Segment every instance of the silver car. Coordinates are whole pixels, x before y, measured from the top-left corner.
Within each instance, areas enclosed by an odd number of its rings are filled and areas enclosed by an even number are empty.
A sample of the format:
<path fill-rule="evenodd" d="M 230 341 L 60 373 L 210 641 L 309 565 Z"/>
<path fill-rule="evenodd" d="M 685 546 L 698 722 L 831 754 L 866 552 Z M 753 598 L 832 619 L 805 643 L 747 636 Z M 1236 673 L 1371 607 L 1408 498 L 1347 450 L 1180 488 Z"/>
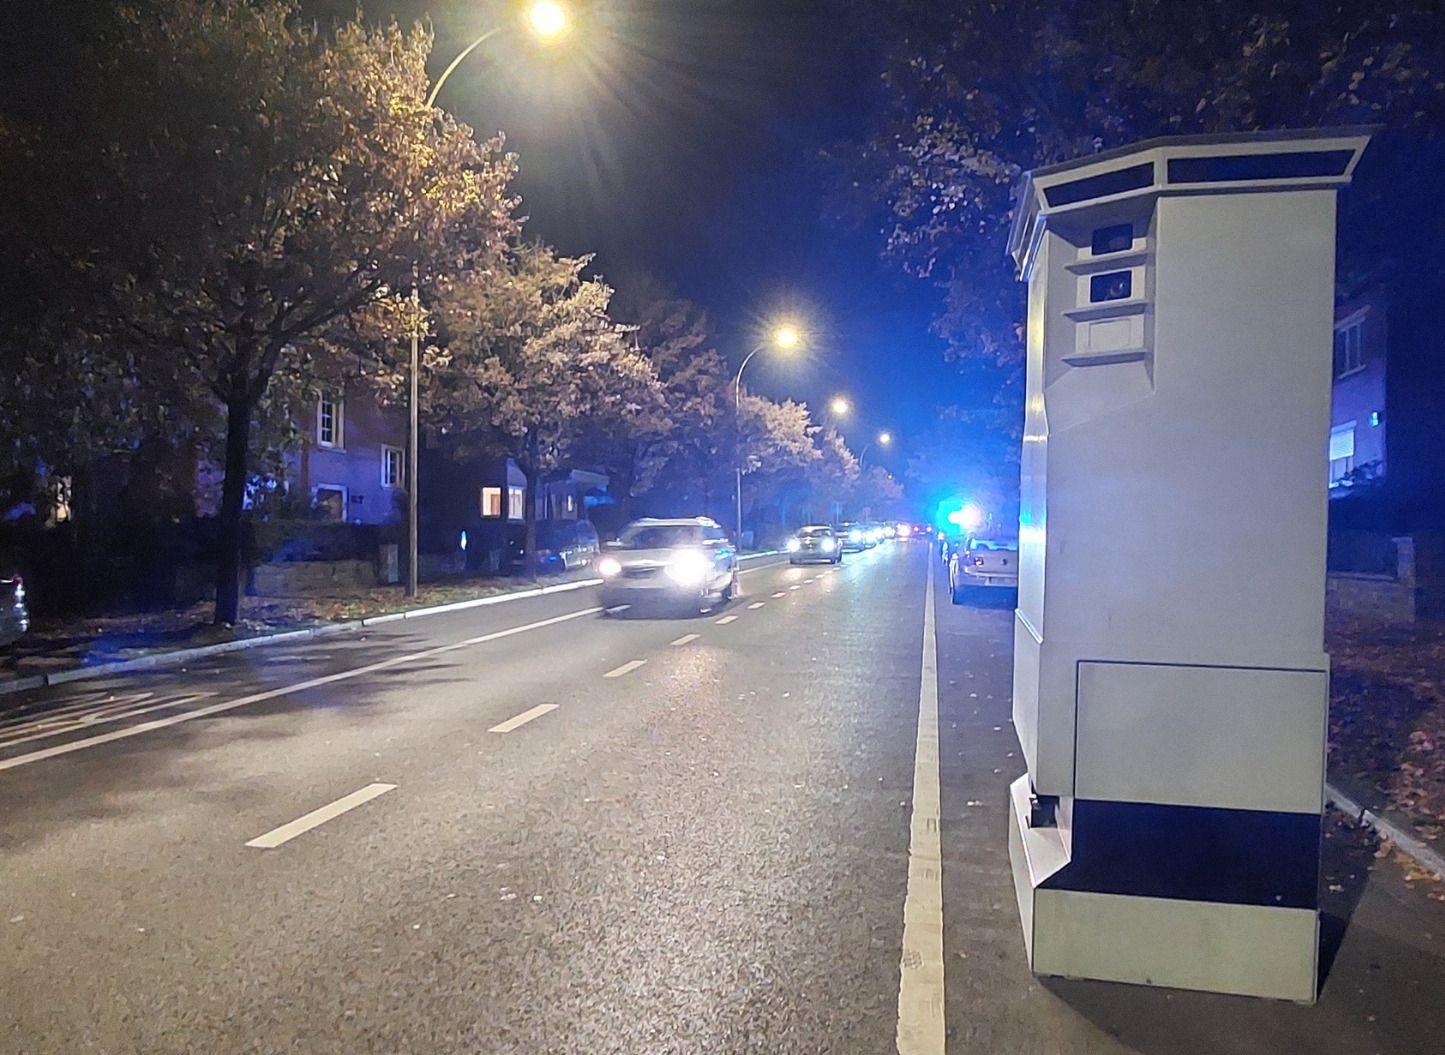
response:
<path fill-rule="evenodd" d="M 973 536 L 962 547 L 954 549 L 949 558 L 949 581 L 952 604 L 965 604 L 971 590 L 978 589 L 1016 590 L 1018 586 L 1018 541 L 1016 537 L 998 535 L 993 537 Z"/>
<path fill-rule="evenodd" d="M 0 580 L 0 647 L 8 646 L 21 638 L 29 629 L 29 617 L 26 602 L 26 591 L 22 577 L 16 573 Z"/>
<path fill-rule="evenodd" d="M 819 561 L 835 564 L 842 563 L 842 547 L 840 541 L 831 527 L 824 525 L 814 525 L 800 528 L 787 542 L 785 547 L 791 564 L 797 565 L 812 561 Z"/>
<path fill-rule="evenodd" d="M 604 581 L 601 590 L 602 605 L 609 610 L 623 606 L 636 610 L 653 608 L 702 612 L 727 601 L 736 593 L 738 582 L 738 554 L 718 524 L 708 517 L 669 519 L 644 518 L 627 525 L 616 543 L 609 543 L 595 567 Z"/>

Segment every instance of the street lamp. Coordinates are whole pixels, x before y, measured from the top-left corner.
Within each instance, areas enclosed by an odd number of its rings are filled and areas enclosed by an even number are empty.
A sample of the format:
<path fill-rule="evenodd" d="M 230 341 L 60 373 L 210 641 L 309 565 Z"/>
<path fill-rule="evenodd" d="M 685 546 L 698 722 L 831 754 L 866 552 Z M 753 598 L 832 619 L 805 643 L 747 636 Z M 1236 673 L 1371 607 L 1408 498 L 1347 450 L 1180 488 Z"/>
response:
<path fill-rule="evenodd" d="M 839 418 L 845 416 L 851 411 L 851 405 L 848 399 L 840 395 L 833 398 L 830 402 L 829 406 L 832 414 Z"/>
<path fill-rule="evenodd" d="M 767 348 L 786 353 L 801 345 L 803 334 L 799 327 L 787 321 L 774 326 L 769 333 L 767 339 L 761 342 L 749 352 L 740 366 L 735 379 L 735 417 L 739 430 L 735 458 L 735 480 L 736 542 L 740 551 L 742 546 L 742 494 L 741 487 L 743 471 L 741 459 L 742 445 L 740 408 L 741 404 L 741 382 L 744 370 L 755 355 Z"/>
<path fill-rule="evenodd" d="M 414 261 L 412 299 L 414 319 L 411 337 L 409 386 L 409 435 L 407 479 L 408 507 L 408 573 L 406 597 L 416 597 L 418 592 L 418 479 L 419 443 L 419 368 L 420 312 L 419 282 L 420 264 Z M 570 32 L 571 20 L 565 6 L 555 0 L 535 0 L 521 8 L 521 24 L 540 43 L 555 43 Z M 483 43 L 504 30 L 505 26 L 495 26 L 480 35 L 459 52 L 438 78 L 427 97 L 426 104 L 428 110 L 433 107 L 444 84 L 461 63 Z"/>
<path fill-rule="evenodd" d="M 878 433 L 875 438 L 868 442 L 858 456 L 858 460 L 861 466 L 864 458 L 875 442 L 885 448 L 891 446 L 893 439 L 892 434 L 885 430 Z"/>

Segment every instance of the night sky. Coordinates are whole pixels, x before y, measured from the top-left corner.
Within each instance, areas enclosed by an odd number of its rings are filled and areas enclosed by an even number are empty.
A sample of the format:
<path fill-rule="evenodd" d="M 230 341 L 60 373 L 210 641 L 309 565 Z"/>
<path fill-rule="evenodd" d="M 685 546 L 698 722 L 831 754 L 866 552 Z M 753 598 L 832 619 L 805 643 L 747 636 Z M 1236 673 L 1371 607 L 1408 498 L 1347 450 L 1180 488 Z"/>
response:
<path fill-rule="evenodd" d="M 880 428 L 892 429 L 901 440 L 884 460 L 894 469 L 904 466 L 908 434 L 926 426 L 938 405 L 959 400 L 960 376 L 943 358 L 943 344 L 928 329 L 941 295 L 931 284 L 907 278 L 878 258 L 878 231 L 848 230 L 829 218 L 827 191 L 832 174 L 819 151 L 861 133 L 863 115 L 877 102 L 878 37 L 850 21 L 850 5 L 814 0 L 628 0 L 594 6 L 564 48 L 539 55 L 514 33 L 485 43 L 448 81 L 439 102 L 484 133 L 501 128 L 521 160 L 520 190 L 531 232 L 572 253 L 595 252 L 597 271 L 620 285 L 636 274 L 649 274 L 711 310 L 720 349 L 736 362 L 754 345 L 763 319 L 794 310 L 816 333 L 806 361 L 787 363 L 756 358 L 747 373 L 750 386 L 774 398 L 802 398 L 824 418 L 829 395 L 846 392 L 857 408 L 844 430 L 856 452 Z M 501 7 L 443 1 L 369 0 L 368 16 L 429 17 L 437 35 L 433 75 L 479 33 L 506 16 Z"/>

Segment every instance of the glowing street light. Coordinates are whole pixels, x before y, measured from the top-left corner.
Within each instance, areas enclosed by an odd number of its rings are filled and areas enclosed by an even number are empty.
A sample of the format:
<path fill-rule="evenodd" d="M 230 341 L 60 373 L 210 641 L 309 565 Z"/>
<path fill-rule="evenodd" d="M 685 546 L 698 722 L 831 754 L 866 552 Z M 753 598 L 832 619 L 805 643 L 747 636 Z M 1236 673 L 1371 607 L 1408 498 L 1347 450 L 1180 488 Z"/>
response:
<path fill-rule="evenodd" d="M 892 441 L 891 433 L 882 430 L 877 437 L 877 442 L 882 446 L 886 447 L 891 445 Z"/>
<path fill-rule="evenodd" d="M 543 43 L 550 43 L 558 40 L 569 31 L 571 23 L 566 7 L 554 0 L 537 0 L 526 9 L 525 21 L 535 37 Z"/>
<path fill-rule="evenodd" d="M 409 442 L 406 479 L 408 506 L 408 570 L 406 597 L 415 597 L 418 592 L 418 489 L 417 485 L 419 448 L 419 328 L 414 327 L 411 336 L 409 391 Z M 549 44 L 560 40 L 570 32 L 571 22 L 567 8 L 557 0 L 534 0 L 522 9 L 522 26 L 539 42 Z M 450 76 L 469 55 L 489 39 L 503 31 L 507 26 L 494 26 L 476 38 L 456 56 L 437 79 L 427 97 L 426 107 L 433 108 L 443 86 Z M 419 264 L 414 266 L 412 302 L 420 318 Z"/>
<path fill-rule="evenodd" d="M 841 417 L 847 415 L 851 409 L 851 405 L 848 399 L 840 395 L 833 398 L 830 403 L 830 410 L 836 416 Z"/>
<path fill-rule="evenodd" d="M 798 325 L 790 321 L 782 321 L 772 326 L 766 340 L 760 343 L 744 358 L 735 378 L 735 404 L 736 420 L 740 421 L 741 385 L 744 370 L 754 356 L 766 348 L 785 354 L 792 352 L 803 343 L 804 333 Z M 735 484 L 736 540 L 739 551 L 742 546 L 742 506 L 741 483 L 742 479 L 741 448 L 741 438 L 739 437 L 735 458 Z"/>

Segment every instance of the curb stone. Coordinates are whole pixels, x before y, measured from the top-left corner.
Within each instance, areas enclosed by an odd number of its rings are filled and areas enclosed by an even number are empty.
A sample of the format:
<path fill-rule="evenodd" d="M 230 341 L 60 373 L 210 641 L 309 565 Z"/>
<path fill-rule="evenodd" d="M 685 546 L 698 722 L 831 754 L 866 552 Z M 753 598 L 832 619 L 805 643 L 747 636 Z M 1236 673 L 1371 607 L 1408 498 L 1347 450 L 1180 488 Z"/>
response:
<path fill-rule="evenodd" d="M 1390 840 L 1403 853 L 1421 867 L 1440 877 L 1445 877 L 1445 857 L 1394 823 L 1365 808 L 1331 785 L 1325 784 L 1326 799 L 1342 812 L 1352 817 L 1357 823 L 1373 829 L 1381 836 Z"/>

